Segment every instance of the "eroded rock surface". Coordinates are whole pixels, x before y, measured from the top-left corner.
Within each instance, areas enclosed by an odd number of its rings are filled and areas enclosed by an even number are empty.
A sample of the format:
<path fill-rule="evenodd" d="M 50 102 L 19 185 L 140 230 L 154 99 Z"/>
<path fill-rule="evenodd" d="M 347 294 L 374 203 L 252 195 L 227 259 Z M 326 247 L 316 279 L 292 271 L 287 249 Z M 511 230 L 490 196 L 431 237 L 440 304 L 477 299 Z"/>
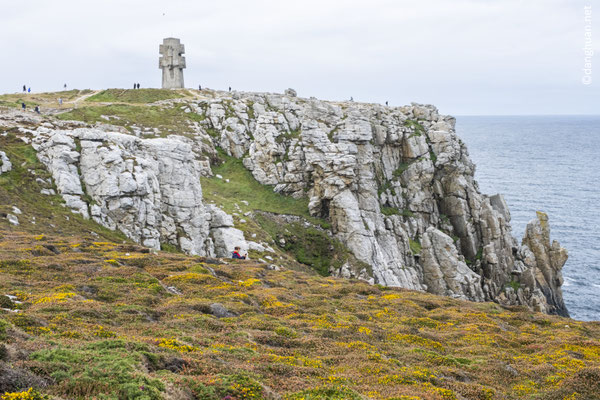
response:
<path fill-rule="evenodd" d="M 231 93 L 211 92 L 194 100 L 173 100 L 171 105 L 199 115 L 190 137 L 142 139 L 103 127 L 91 128 L 44 126 L 22 129 L 33 136 L 38 156 L 52 173 L 57 187 L 69 207 L 148 246 L 158 249 L 161 241 L 176 244 L 189 253 L 226 256 L 236 244 L 247 247 L 242 232 L 235 228 L 230 217 L 214 206 L 203 205 L 199 177 L 211 175 L 208 159 L 216 158 L 218 148 L 241 160 L 257 181 L 293 198 L 308 196 L 310 214 L 329 220 L 333 235 L 345 244 L 357 259 L 371 266 L 372 277 L 365 276 L 366 269 L 355 271 L 345 266 L 331 273 L 348 277 L 359 277 L 385 285 L 396 286 L 477 301 L 495 301 L 508 305 L 522 304 L 544 312 L 568 315 L 561 295 L 562 269 L 568 253 L 556 242 L 550 243 L 547 216 L 531 222 L 521 246 L 511 235 L 510 212 L 501 195 L 487 196 L 480 193 L 474 178 L 474 166 L 462 141 L 455 135 L 455 118 L 439 114 L 434 106 L 417 104 L 396 107 L 350 102 L 331 102 L 299 98 L 293 90 L 283 94 Z M 169 100 L 160 103 L 168 108 Z"/>
<path fill-rule="evenodd" d="M 176 245 L 189 254 L 213 256 L 217 253 L 224 257 L 227 249 L 237 244 L 245 245 L 243 233 L 233 228 L 233 224 L 214 226 L 219 216 L 225 213 L 217 209 L 207 209 L 203 203 L 200 182 L 201 169 L 189 143 L 183 138 L 174 137 L 151 139 L 140 139 L 130 135 L 85 128 L 71 130 L 39 130 L 35 132 L 34 147 L 38 152 L 38 158 L 50 169 L 58 189 L 68 206 L 87 218 L 91 217 L 97 222 L 111 229 L 118 229 L 135 241 L 151 248 L 159 249 L 162 242 Z"/>
<path fill-rule="evenodd" d="M 331 102 L 299 98 L 291 91 L 284 95 L 239 93 L 199 101 L 194 111 L 207 117 L 199 130 L 213 133 L 213 143 L 231 155 L 240 158 L 258 181 L 281 193 L 296 197 L 309 196 L 310 212 L 331 221 L 333 232 L 358 259 L 372 265 L 374 279 L 378 283 L 480 301 L 501 301 L 507 304 L 522 304 L 548 312 L 567 315 L 559 288 L 562 281 L 560 270 L 566 259 L 566 253 L 557 243 L 544 245 L 533 232 L 527 235 L 522 247 L 511 235 L 509 210 L 501 195 L 487 196 L 480 193 L 474 178 L 475 168 L 463 143 L 456 134 L 454 118 L 440 114 L 434 106 L 415 104 L 395 108 L 351 102 Z M 515 279 L 523 270 L 530 270 L 536 277 L 532 280 L 523 279 L 521 295 L 514 293 Z M 535 258 L 523 256 L 534 247 Z M 348 271 L 333 271 L 346 277 Z"/>
<path fill-rule="evenodd" d="M 517 255 L 517 269 L 513 272 L 514 280 L 517 284 L 512 287 L 513 291 L 508 291 L 504 294 L 509 299 L 508 303 L 515 303 L 515 295 L 520 303 L 531 304 L 536 311 L 562 315 L 569 315 L 562 298 L 562 289 L 563 279 L 561 270 L 568 257 L 567 250 L 561 247 L 557 241 L 550 241 L 550 230 L 548 222 L 548 216 L 542 212 L 537 212 L 537 218 L 528 223 L 521 247 Z M 539 299 L 546 299 L 545 303 Z M 506 297 L 501 300 L 506 301 Z"/>

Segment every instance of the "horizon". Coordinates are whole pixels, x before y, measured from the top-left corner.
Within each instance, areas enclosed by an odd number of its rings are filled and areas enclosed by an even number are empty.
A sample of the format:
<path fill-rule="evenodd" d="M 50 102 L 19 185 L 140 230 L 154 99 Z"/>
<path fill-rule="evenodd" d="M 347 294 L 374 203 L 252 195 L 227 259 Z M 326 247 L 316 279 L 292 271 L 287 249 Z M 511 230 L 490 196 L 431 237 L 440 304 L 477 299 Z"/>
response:
<path fill-rule="evenodd" d="M 128 87 L 138 81 L 142 87 L 159 87 L 161 75 L 158 65 L 158 47 L 165 37 L 179 38 L 184 46 L 188 66 L 184 71 L 186 86 L 230 87 L 245 91 L 280 92 L 291 86 L 304 97 L 344 99 L 376 103 L 407 104 L 412 101 L 434 105 L 452 115 L 595 115 L 600 107 L 600 87 L 593 79 L 593 52 L 600 52 L 600 46 L 591 37 L 592 22 L 586 22 L 586 2 L 578 0 L 533 0 L 525 4 L 518 0 L 506 0 L 501 3 L 478 0 L 459 0 L 451 5 L 441 0 L 429 0 L 416 4 L 409 1 L 376 0 L 367 7 L 359 1 L 308 1 L 302 4 L 281 4 L 271 0 L 262 0 L 248 4 L 239 0 L 228 0 L 220 3 L 179 1 L 169 3 L 133 0 L 125 3 L 110 0 L 97 4 L 83 4 L 74 0 L 45 1 L 34 0 L 27 4 L 5 4 L 0 19 L 0 32 L 6 39 L 0 45 L 3 54 L 18 55 L 19 62 L 5 63 L 1 71 L 10 78 L 0 82 L 0 91 L 12 93 L 24 84 L 36 91 L 48 91 L 67 83 L 68 87 Z M 583 70 L 589 62 L 589 75 Z"/>

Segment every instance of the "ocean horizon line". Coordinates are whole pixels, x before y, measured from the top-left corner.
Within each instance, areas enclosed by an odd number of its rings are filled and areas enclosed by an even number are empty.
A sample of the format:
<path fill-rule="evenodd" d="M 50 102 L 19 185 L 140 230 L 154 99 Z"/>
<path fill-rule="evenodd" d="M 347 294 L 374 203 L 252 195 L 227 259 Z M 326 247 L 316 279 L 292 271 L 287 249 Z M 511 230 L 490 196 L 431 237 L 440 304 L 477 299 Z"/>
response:
<path fill-rule="evenodd" d="M 450 115 L 457 117 L 600 117 L 600 114 L 454 114 L 450 113 Z"/>

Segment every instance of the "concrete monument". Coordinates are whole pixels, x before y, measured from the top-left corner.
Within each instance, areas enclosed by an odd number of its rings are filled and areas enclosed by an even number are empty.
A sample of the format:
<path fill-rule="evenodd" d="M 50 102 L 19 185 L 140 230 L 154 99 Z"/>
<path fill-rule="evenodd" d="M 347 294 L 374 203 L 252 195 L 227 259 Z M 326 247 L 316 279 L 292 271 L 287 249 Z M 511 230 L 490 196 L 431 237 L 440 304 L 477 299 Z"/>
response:
<path fill-rule="evenodd" d="M 186 66 L 185 59 L 182 55 L 185 51 L 184 46 L 180 43 L 180 39 L 174 38 L 165 38 L 159 48 L 159 52 L 161 56 L 159 59 L 159 68 L 162 69 L 162 89 L 182 88 L 184 87 L 183 70 Z"/>

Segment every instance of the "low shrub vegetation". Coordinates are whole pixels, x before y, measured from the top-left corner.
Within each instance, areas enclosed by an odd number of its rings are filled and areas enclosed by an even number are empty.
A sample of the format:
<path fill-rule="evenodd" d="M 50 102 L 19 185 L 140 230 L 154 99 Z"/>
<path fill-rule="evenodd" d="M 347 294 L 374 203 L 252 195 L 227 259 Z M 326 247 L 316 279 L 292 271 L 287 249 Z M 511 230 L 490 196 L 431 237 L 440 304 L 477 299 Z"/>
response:
<path fill-rule="evenodd" d="M 20 375 L 21 386 L 13 386 L 3 395 L 8 399 L 74 398 L 123 399 L 158 399 L 188 396 L 206 400 L 241 399 L 273 399 L 275 393 L 286 400 L 319 399 L 594 399 L 599 390 L 597 372 L 600 367 L 600 325 L 525 311 L 521 308 L 507 309 L 491 303 L 472 303 L 411 291 L 377 286 L 287 269 L 269 271 L 264 264 L 251 261 L 238 261 L 227 264 L 209 264 L 207 259 L 166 252 L 150 255 L 131 245 L 44 232 L 44 242 L 55 246 L 59 252 L 30 256 L 41 232 L 0 231 L 0 291 L 21 301 L 17 311 L 0 311 L 0 345 L 21 351 L 3 351 L 1 363 L 10 363 Z M 143 268 L 125 261 L 152 258 Z M 123 260 L 120 266 L 107 266 L 106 259 Z M 64 269 L 47 268 L 49 264 L 66 265 Z M 216 302 L 223 313 L 213 316 Z M 174 287 L 180 295 L 166 291 L 166 286 Z"/>

